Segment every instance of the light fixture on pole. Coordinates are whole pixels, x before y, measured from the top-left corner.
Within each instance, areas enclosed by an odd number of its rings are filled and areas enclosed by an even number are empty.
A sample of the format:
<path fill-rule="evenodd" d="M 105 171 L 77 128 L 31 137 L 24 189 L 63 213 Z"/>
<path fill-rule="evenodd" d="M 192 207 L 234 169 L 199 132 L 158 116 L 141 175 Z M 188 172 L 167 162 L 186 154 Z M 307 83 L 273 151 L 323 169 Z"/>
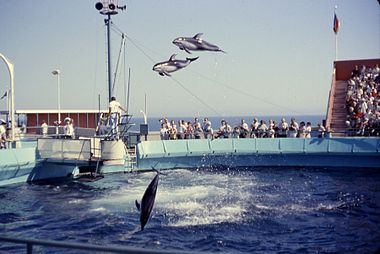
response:
<path fill-rule="evenodd" d="M 53 75 L 57 76 L 57 88 L 58 104 L 58 117 L 56 131 L 57 136 L 59 133 L 59 126 L 61 123 L 61 114 L 60 95 L 60 70 L 56 69 L 58 70 L 53 70 L 52 73 Z"/>

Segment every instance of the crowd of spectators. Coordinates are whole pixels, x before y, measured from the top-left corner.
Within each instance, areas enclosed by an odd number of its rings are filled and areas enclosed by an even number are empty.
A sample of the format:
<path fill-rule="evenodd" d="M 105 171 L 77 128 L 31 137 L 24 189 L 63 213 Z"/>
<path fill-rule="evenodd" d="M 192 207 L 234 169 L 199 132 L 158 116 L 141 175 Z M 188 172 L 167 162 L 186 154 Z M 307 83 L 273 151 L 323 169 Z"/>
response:
<path fill-rule="evenodd" d="M 378 64 L 372 68 L 364 66 L 359 67 L 357 65 L 351 73 L 351 78 L 347 81 L 348 84 L 346 100 L 347 116 L 346 123 L 349 136 L 380 136 L 380 69 Z"/>
<path fill-rule="evenodd" d="M 250 125 L 242 118 L 240 123 L 233 127 L 224 119 L 221 120 L 219 128 L 213 129 L 211 121 L 206 117 L 201 124 L 198 118 L 194 118 L 194 121 L 179 120 L 177 124 L 174 120 L 170 121 L 166 118 L 160 119 L 161 128 L 160 129 L 160 134 L 161 140 L 193 139 L 235 138 L 274 138 L 278 137 L 307 138 L 311 138 L 312 126 L 310 122 L 305 123 L 303 121 L 298 124 L 294 117 L 288 125 L 284 117 L 279 124 L 270 119 L 268 123 L 264 120 L 259 121 L 256 117 Z M 322 124 L 318 124 L 317 133 L 318 131 L 318 137 L 326 137 L 331 135 L 323 126 Z"/>

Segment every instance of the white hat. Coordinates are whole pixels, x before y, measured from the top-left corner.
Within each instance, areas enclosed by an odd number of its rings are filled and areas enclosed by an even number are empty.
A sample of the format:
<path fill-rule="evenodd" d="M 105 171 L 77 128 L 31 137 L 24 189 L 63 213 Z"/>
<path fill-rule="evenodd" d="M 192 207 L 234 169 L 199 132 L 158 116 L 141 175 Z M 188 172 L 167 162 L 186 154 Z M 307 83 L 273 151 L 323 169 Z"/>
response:
<path fill-rule="evenodd" d="M 64 122 L 73 120 L 69 117 L 66 117 L 64 120 Z"/>
<path fill-rule="evenodd" d="M 0 124 L 6 123 L 7 122 L 3 119 L 0 119 Z"/>

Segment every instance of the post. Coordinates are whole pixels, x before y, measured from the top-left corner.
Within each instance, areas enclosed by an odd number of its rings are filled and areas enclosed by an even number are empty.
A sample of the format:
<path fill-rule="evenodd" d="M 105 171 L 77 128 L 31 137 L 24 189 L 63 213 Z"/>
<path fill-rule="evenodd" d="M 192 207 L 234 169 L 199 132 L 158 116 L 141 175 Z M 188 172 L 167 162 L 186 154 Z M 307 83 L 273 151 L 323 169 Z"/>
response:
<path fill-rule="evenodd" d="M 112 94 L 112 82 L 111 57 L 111 47 L 110 42 L 111 44 L 110 37 L 110 30 L 111 20 L 111 16 L 109 13 L 107 16 L 107 19 L 105 19 L 105 23 L 107 27 L 107 50 L 108 60 L 107 58 L 108 64 L 108 93 L 108 102 L 112 101 L 111 100 Z"/>
<path fill-rule="evenodd" d="M 128 84 L 127 95 L 126 106 L 127 112 L 125 113 L 129 114 L 129 109 L 130 93 L 130 84 L 131 72 L 131 68 L 129 68 L 128 75 Z"/>
<path fill-rule="evenodd" d="M 8 69 L 9 74 L 10 76 L 11 88 L 11 92 L 10 97 L 11 95 L 10 106 L 10 111 L 11 129 L 11 138 L 13 142 L 15 138 L 15 130 L 14 126 L 15 122 L 14 97 L 14 66 L 6 57 L 1 54 L 0 53 L 0 58 L 4 61 Z M 9 95 L 10 94 L 6 95 L 9 96 Z"/>
<path fill-rule="evenodd" d="M 148 115 L 147 108 L 147 95 L 145 92 L 144 96 L 145 94 L 144 99 L 144 109 L 145 113 L 144 120 L 145 124 L 147 124 L 147 113 Z"/>
<path fill-rule="evenodd" d="M 60 70 L 57 69 L 57 70 L 52 71 L 52 74 L 57 76 L 57 90 L 58 112 L 58 121 L 56 129 L 56 133 L 58 136 L 59 132 L 59 127 L 61 123 L 61 110 L 60 93 Z"/>
<path fill-rule="evenodd" d="M 339 60 L 338 59 L 338 41 L 337 37 L 338 37 L 336 33 L 335 35 L 335 61 Z"/>
<path fill-rule="evenodd" d="M 333 30 L 335 34 L 335 61 L 339 60 L 338 59 L 338 32 L 340 25 L 340 23 L 336 13 L 337 7 L 337 5 L 335 5 L 334 12 L 334 17 Z"/>

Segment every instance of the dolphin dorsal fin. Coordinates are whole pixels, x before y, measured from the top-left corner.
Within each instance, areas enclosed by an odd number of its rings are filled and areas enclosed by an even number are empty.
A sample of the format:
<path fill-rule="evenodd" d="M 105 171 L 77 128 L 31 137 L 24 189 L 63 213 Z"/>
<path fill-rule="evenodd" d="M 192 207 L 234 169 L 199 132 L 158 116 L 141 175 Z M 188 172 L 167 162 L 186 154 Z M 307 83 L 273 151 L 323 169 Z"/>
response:
<path fill-rule="evenodd" d="M 169 61 L 174 61 L 177 54 L 175 54 L 171 55 L 171 57 L 169 59 Z"/>
<path fill-rule="evenodd" d="M 199 33 L 197 34 L 192 38 L 199 40 L 201 40 L 201 35 L 202 37 L 203 33 Z"/>
<path fill-rule="evenodd" d="M 135 199 L 135 204 L 138 210 L 139 212 L 140 210 L 140 205 L 138 201 L 136 200 Z"/>

